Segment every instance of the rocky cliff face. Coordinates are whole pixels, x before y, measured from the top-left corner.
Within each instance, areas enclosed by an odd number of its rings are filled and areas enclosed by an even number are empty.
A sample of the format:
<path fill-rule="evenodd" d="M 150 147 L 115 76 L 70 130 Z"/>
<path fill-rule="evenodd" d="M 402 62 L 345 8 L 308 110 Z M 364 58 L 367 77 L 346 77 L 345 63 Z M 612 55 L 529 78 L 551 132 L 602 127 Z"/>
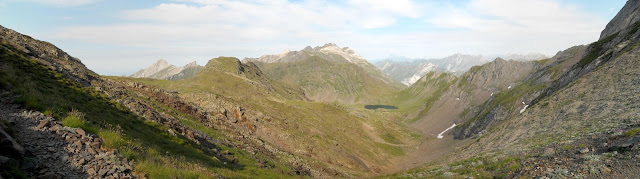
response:
<path fill-rule="evenodd" d="M 607 24 L 605 29 L 601 32 L 600 39 L 601 40 L 610 36 L 618 32 L 631 26 L 639 20 L 640 20 L 640 10 L 639 12 L 640 4 L 640 0 L 628 0 L 625 5 L 609 23 Z"/>

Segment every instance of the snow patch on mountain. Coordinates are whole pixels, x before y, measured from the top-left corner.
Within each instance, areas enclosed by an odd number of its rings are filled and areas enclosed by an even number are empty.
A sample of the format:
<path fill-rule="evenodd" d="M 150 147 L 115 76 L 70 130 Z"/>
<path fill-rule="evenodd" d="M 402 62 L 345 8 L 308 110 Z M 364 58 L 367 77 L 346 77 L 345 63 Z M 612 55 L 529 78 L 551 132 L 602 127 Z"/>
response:
<path fill-rule="evenodd" d="M 430 63 L 426 64 L 421 64 L 419 65 L 420 71 L 412 76 L 404 79 L 400 82 L 408 86 L 412 85 L 414 83 L 424 76 L 427 73 L 431 71 L 434 71 L 437 67 L 436 65 Z"/>

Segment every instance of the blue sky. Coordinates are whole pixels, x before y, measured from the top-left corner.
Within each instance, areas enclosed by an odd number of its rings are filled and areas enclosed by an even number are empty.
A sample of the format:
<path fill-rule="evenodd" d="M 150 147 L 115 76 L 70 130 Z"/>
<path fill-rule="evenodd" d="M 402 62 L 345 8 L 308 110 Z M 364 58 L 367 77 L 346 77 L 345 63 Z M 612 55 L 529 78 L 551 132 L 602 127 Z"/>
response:
<path fill-rule="evenodd" d="M 586 44 L 597 40 L 602 29 L 624 4 L 625 0 L 464 0 L 457 1 L 363 0 L 330 1 L 326 0 L 269 0 L 247 1 L 217 0 L 52 0 L 0 0 L 0 25 L 54 44 L 81 60 L 91 69 L 103 75 L 117 75 L 130 74 L 149 65 L 159 59 L 164 59 L 173 64 L 182 65 L 192 61 L 204 64 L 210 59 L 218 56 L 255 57 L 267 54 L 276 54 L 286 50 L 298 50 L 308 46 L 320 46 L 329 42 L 350 47 L 367 59 L 373 60 L 393 56 L 402 56 L 414 58 L 435 58 L 447 56 L 455 53 L 492 55 L 501 54 L 521 54 L 536 52 L 552 55 L 573 45 Z"/>

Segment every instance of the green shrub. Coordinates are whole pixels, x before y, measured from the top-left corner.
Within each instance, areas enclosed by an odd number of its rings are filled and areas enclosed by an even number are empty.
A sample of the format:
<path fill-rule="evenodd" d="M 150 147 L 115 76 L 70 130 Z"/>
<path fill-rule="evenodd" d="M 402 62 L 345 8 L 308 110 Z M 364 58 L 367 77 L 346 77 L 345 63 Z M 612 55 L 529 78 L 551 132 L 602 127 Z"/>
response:
<path fill-rule="evenodd" d="M 98 128 L 97 127 L 90 124 L 84 118 L 85 114 L 75 109 L 72 109 L 67 115 L 67 116 L 63 118 L 61 122 L 62 122 L 64 126 L 66 126 L 76 128 L 80 128 L 86 131 L 87 132 L 94 133 L 94 134 L 98 132 Z"/>
<path fill-rule="evenodd" d="M 128 144 L 127 143 L 125 139 L 123 138 L 121 133 L 116 131 L 108 130 L 103 130 L 97 133 L 104 141 L 104 145 L 111 148 L 119 148 L 124 146 Z"/>
<path fill-rule="evenodd" d="M 634 128 L 636 129 L 632 129 L 625 132 L 624 135 L 628 137 L 636 135 L 639 131 L 640 133 L 640 128 Z"/>

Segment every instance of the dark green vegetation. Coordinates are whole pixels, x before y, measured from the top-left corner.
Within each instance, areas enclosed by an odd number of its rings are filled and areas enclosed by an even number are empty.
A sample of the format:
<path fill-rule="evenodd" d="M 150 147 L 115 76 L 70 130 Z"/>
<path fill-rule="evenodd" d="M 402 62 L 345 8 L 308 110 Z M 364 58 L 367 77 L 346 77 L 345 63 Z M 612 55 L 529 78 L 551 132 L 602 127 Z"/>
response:
<path fill-rule="evenodd" d="M 117 149 L 128 158 L 136 161 L 135 170 L 154 178 L 203 178 L 212 177 L 214 173 L 229 177 L 242 177 L 259 176 L 280 178 L 287 176 L 286 170 L 254 167 L 255 161 L 249 154 L 228 146 L 219 146 L 221 150 L 230 150 L 237 154 L 239 162 L 235 164 L 225 164 L 211 154 L 203 150 L 198 144 L 191 142 L 180 135 L 172 136 L 167 133 L 167 128 L 151 121 L 147 121 L 130 112 L 124 107 L 92 88 L 79 85 L 47 67 L 40 64 L 34 60 L 26 58 L 27 55 L 15 49 L 10 45 L 3 43 L 0 49 L 0 66 L 3 70 L 0 74 L 0 82 L 2 89 L 13 89 L 13 95 L 17 96 L 15 102 L 28 109 L 43 111 L 62 121 L 64 125 L 82 128 L 86 131 L 96 134 L 104 139 L 105 145 Z M 184 120 L 190 120 L 186 116 Z"/>
<path fill-rule="evenodd" d="M 590 49 L 588 53 L 578 62 L 579 67 L 583 67 L 588 64 L 589 64 L 607 51 L 607 49 L 603 46 L 606 44 L 610 42 L 619 35 L 616 33 L 608 37 L 600 40 L 591 44 L 589 47 Z"/>

